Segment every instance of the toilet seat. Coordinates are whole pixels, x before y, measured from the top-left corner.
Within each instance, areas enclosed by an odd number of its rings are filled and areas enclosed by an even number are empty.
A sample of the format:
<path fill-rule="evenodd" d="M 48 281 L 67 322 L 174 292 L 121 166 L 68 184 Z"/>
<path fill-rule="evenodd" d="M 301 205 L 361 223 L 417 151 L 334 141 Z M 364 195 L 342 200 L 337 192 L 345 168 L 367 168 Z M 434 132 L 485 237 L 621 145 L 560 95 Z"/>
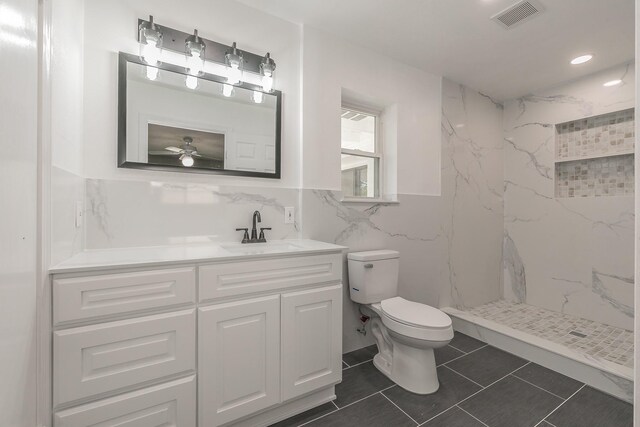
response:
<path fill-rule="evenodd" d="M 396 333 L 417 339 L 431 341 L 450 341 L 453 337 L 453 331 L 451 319 L 447 314 L 436 308 L 423 304 L 406 300 L 400 297 L 394 297 L 381 301 L 380 305 L 381 311 L 381 317 L 385 326 Z"/>

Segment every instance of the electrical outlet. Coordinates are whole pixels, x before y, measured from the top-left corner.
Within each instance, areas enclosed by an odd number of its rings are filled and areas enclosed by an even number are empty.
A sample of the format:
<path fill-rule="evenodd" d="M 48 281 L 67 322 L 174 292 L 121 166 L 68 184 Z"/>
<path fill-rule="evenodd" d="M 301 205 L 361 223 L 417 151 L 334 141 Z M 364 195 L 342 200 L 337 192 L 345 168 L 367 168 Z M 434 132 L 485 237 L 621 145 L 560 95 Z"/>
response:
<path fill-rule="evenodd" d="M 84 216 L 83 204 L 80 200 L 76 202 L 75 213 L 75 227 L 77 228 L 81 228 L 83 223 L 83 214 Z"/>
<path fill-rule="evenodd" d="M 287 224 L 293 224 L 295 221 L 295 208 L 293 207 L 285 207 L 284 212 L 284 223 Z"/>

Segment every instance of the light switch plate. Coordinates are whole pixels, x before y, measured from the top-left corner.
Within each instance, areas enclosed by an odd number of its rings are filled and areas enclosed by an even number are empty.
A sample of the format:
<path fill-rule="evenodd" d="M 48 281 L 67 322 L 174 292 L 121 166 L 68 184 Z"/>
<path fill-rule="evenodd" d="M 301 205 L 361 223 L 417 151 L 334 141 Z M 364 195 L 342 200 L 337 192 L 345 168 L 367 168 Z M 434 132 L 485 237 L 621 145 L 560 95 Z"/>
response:
<path fill-rule="evenodd" d="M 284 212 L 284 223 L 287 224 L 293 224 L 295 221 L 295 208 L 293 207 L 285 207 Z"/>

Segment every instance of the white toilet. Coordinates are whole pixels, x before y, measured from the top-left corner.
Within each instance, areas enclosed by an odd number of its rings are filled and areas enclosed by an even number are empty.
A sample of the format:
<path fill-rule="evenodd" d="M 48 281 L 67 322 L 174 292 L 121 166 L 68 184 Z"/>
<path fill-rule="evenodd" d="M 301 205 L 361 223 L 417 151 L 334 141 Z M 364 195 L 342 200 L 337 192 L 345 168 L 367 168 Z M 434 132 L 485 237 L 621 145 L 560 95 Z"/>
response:
<path fill-rule="evenodd" d="M 406 300 L 397 296 L 399 265 L 399 253 L 391 250 L 377 250 L 374 251 L 348 253 L 348 267 L 351 301 L 365 305 L 372 311 L 371 330 L 377 343 L 378 353 L 374 358 L 374 365 L 398 385 L 409 391 L 419 394 L 430 394 L 438 390 L 439 386 L 433 349 L 447 345 L 453 337 L 453 329 L 450 317 L 439 309 L 423 304 Z"/>

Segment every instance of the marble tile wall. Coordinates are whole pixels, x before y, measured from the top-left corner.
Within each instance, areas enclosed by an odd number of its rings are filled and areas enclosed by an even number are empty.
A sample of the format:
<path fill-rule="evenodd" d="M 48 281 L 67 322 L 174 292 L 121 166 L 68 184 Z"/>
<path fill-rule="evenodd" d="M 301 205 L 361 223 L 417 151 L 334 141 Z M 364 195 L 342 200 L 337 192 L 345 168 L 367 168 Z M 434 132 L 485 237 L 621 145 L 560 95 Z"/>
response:
<path fill-rule="evenodd" d="M 266 231 L 268 239 L 298 238 L 299 191 L 294 189 L 215 186 L 216 185 L 155 182 L 87 179 L 86 184 L 86 249 L 113 248 L 139 246 L 148 246 L 215 241 L 241 241 L 242 232 L 236 232 L 235 228 L 246 227 L 251 228 L 252 214 L 255 209 L 262 213 L 262 227 L 272 227 L 272 231 Z M 296 223 L 284 224 L 284 207 L 296 207 Z"/>
<path fill-rule="evenodd" d="M 556 198 L 554 181 L 555 141 L 555 124 L 634 107 L 635 88 L 633 64 L 615 68 L 554 89 L 530 95 L 505 104 L 504 119 L 505 136 L 504 221 L 504 297 L 511 301 L 521 302 L 630 330 L 633 329 L 634 265 L 634 199 L 632 194 L 621 196 Z M 604 88 L 601 82 L 620 77 L 624 82 L 616 88 Z"/>

